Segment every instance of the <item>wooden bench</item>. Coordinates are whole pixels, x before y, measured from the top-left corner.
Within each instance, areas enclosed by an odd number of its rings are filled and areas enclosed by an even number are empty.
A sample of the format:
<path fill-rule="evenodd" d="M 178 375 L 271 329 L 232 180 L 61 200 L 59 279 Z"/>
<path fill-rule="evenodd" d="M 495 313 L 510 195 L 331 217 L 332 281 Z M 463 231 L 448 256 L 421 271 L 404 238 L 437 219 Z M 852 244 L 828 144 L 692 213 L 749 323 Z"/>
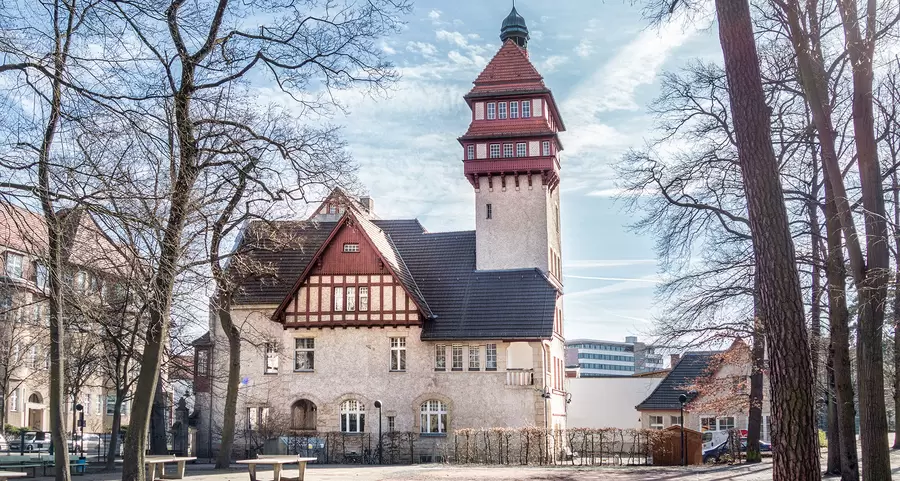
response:
<path fill-rule="evenodd" d="M 185 467 L 187 461 L 193 461 L 197 459 L 196 457 L 159 456 L 146 456 L 144 462 L 148 471 L 148 480 L 153 481 L 157 479 L 184 479 Z M 166 475 L 165 470 L 165 464 L 178 463 L 175 475 Z M 157 467 L 159 467 L 159 477 L 156 476 Z"/>
<path fill-rule="evenodd" d="M 244 464 L 248 465 L 250 481 L 257 481 L 256 470 L 256 465 L 272 465 L 274 472 L 274 481 L 303 481 L 307 462 L 317 461 L 317 458 L 311 457 L 285 456 L 261 456 L 257 459 L 238 460 L 237 464 Z M 281 477 L 283 466 L 297 463 L 299 470 L 299 474 L 297 478 Z"/>
<path fill-rule="evenodd" d="M 17 478 L 26 477 L 28 473 L 20 472 L 4 471 L 0 471 L 0 481 L 6 481 L 10 479 Z"/>

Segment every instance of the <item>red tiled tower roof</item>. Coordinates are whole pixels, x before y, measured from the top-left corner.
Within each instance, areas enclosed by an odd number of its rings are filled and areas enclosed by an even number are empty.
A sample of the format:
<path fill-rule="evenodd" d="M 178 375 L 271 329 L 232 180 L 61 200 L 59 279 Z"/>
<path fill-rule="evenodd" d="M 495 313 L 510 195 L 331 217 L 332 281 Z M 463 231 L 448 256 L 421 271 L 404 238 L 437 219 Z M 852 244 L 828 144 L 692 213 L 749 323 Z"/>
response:
<path fill-rule="evenodd" d="M 525 50 L 517 45 L 512 39 L 508 39 L 487 65 L 474 82 L 475 86 L 469 94 L 484 93 L 497 93 L 509 91 L 536 90 L 541 90 L 546 88 L 543 82 L 543 78 L 529 60 Z"/>

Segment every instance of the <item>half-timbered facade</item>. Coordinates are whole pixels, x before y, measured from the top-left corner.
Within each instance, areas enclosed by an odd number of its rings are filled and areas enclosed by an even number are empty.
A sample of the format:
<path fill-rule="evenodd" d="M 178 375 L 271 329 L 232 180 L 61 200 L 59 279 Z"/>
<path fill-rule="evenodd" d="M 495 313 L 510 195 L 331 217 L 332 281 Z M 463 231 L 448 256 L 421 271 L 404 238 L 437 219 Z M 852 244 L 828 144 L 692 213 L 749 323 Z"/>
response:
<path fill-rule="evenodd" d="M 380 412 L 384 431 L 416 432 L 418 452 L 439 454 L 448 433 L 461 428 L 523 427 L 565 427 L 566 407 L 559 212 L 560 144 L 557 133 L 564 128 L 552 95 L 527 57 L 528 32 L 523 18 L 513 9 L 500 30 L 503 44 L 465 98 L 472 112 L 470 129 L 459 139 L 463 153 L 463 175 L 475 189 L 476 230 L 460 232 L 428 232 L 417 220 L 378 219 L 371 198 L 354 199 L 337 190 L 305 221 L 249 224 L 242 241 L 261 243 L 248 254 L 254 263 L 268 267 L 266 275 L 243 280 L 231 313 L 243 337 L 238 415 L 238 453 L 245 453 L 240 433 L 279 423 L 282 431 L 308 434 L 377 432 Z M 216 449 L 217 423 L 222 414 L 227 347 L 217 319 L 211 319 L 211 332 L 196 342 L 195 383 L 201 422 L 198 449 Z M 277 248 L 265 248 L 268 236 L 291 240 Z"/>

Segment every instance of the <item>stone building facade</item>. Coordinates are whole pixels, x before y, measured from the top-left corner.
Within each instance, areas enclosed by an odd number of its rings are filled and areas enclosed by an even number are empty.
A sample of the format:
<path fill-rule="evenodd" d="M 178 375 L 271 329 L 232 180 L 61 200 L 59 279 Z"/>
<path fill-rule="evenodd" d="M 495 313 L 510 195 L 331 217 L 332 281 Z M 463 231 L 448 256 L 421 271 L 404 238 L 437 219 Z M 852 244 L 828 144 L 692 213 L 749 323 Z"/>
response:
<path fill-rule="evenodd" d="M 440 453 L 452 431 L 464 428 L 523 427 L 566 428 L 566 407 L 559 202 L 560 131 L 565 129 L 551 93 L 527 56 L 528 31 L 523 18 L 514 9 L 502 24 L 502 46 L 464 97 L 471 110 L 471 126 L 459 140 L 462 147 L 464 174 L 475 190 L 475 231 L 430 233 L 416 220 L 378 219 L 371 198 L 356 199 L 336 189 L 307 221 L 248 224 L 237 247 L 255 266 L 264 266 L 267 274 L 243 277 L 230 313 L 242 336 L 236 455 L 248 454 L 251 433 L 279 423 L 278 433 L 323 436 L 327 433 L 377 433 L 380 413 L 383 432 L 414 432 L 420 453 Z M 216 317 L 212 317 L 209 332 L 195 342 L 195 378 L 198 454 L 205 457 L 218 449 L 227 373 L 227 342 Z"/>

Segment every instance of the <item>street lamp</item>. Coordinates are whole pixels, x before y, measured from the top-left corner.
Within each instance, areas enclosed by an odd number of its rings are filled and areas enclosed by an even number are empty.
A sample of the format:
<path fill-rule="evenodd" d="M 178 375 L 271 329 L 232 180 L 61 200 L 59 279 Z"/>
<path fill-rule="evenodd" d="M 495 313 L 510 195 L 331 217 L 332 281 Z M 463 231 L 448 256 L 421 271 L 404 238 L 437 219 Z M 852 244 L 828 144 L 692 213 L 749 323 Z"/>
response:
<path fill-rule="evenodd" d="M 686 466 L 686 459 L 685 444 L 684 421 L 684 407 L 687 401 L 687 397 L 684 393 L 679 396 L 680 406 L 681 444 L 681 458 L 682 466 Z"/>
<path fill-rule="evenodd" d="M 379 464 L 383 464 L 382 453 L 382 408 L 383 404 L 380 400 L 376 400 L 374 404 L 378 411 L 378 421 L 379 419 L 378 428 L 378 454 Z"/>

